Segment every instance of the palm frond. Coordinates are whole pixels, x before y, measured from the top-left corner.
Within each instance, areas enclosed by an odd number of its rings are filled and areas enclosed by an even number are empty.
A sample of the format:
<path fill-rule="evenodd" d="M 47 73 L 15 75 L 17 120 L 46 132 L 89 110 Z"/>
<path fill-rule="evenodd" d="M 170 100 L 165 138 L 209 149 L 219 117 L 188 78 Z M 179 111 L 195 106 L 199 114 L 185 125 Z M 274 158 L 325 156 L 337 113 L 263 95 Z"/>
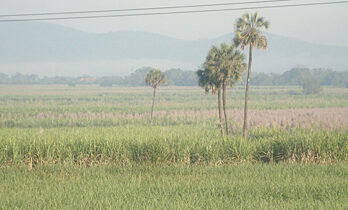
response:
<path fill-rule="evenodd" d="M 233 44 L 242 49 L 246 46 L 255 46 L 262 49 L 266 49 L 268 47 L 267 38 L 262 34 L 261 29 L 263 28 L 268 29 L 269 25 L 269 24 L 268 20 L 267 22 L 264 17 L 260 17 L 258 12 L 253 13 L 255 14 L 245 14 L 240 18 L 238 18 L 235 24 L 236 26 L 236 33 L 233 39 Z"/>

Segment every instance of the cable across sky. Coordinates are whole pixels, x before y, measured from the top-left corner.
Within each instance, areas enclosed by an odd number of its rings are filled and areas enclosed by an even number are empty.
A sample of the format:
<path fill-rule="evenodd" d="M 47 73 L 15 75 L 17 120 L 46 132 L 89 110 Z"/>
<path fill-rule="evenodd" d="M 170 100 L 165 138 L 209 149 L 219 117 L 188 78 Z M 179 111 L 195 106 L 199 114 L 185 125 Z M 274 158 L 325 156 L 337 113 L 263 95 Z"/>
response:
<path fill-rule="evenodd" d="M 134 13 L 122 14 L 99 15 L 77 16 L 55 17 L 29 18 L 17 19 L 1 19 L 0 22 L 9 22 L 32 21 L 39 21 L 60 20 L 83 19 L 106 18 L 128 17 L 145 16 L 165 15 L 184 14 L 203 13 L 214 12 L 235 11 L 255 9 L 265 9 L 284 8 L 295 7 L 314 6 L 325 5 L 344 4 L 348 3 L 348 1 L 333 1 L 328 2 L 318 2 L 295 4 L 267 5 L 231 8 L 206 9 L 200 10 L 171 11 L 163 12 Z M 115 11 L 117 10 L 109 10 L 87 11 L 68 12 L 46 13 L 20 14 L 6 15 L 0 15 L 0 17 L 21 16 L 37 16 L 50 15 L 75 14 L 86 13 L 109 12 L 120 12 L 140 10 L 146 10 L 169 9 L 188 8 L 195 7 L 199 7 L 199 5 L 192 5 L 190 6 L 163 7 L 149 8 L 144 8 L 126 9 Z M 257 3 L 283 2 L 286 1 L 295 1 L 293 0 L 271 0 L 269 1 L 257 1 Z M 225 3 L 224 6 L 228 6 L 226 4 L 249 4 L 252 2 L 236 2 L 234 3 Z M 208 4 L 204 5 L 200 5 L 200 7 L 215 6 L 222 6 L 222 4 Z M 252 4 L 256 3 L 254 0 Z"/>
<path fill-rule="evenodd" d="M 260 1 L 256 1 L 234 2 L 227 3 L 205 4 L 187 5 L 169 6 L 155 7 L 133 8 L 118 9 L 100 10 L 94 10 L 78 11 L 74 11 L 52 12 L 38 13 L 6 14 L 0 14 L 0 17 L 14 17 L 33 16 L 39 16 L 56 15 L 77 14 L 103 13 L 118 12 L 142 11 L 153 10 L 157 10 L 178 9 L 192 8 L 203 7 L 210 7 L 227 6 L 236 5 L 253 4 L 274 3 L 282 2 L 299 1 L 297 0 L 264 0 Z"/>

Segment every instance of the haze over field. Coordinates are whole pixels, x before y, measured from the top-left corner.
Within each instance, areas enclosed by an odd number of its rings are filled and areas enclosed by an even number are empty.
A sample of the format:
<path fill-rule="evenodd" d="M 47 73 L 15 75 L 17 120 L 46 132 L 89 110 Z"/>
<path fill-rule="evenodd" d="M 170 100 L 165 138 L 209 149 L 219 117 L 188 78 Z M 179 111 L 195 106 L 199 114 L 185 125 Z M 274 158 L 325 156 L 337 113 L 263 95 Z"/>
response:
<path fill-rule="evenodd" d="M 50 76 L 58 75 L 71 76 L 77 76 L 87 74 L 95 76 L 112 75 L 126 75 L 142 66 L 157 66 L 162 69 L 179 68 L 186 70 L 196 70 L 203 62 L 207 53 L 211 46 L 225 42 L 230 43 L 233 37 L 232 33 L 227 34 L 211 39 L 185 40 L 158 34 L 138 31 L 123 31 L 108 33 L 88 33 L 71 28 L 49 23 L 33 22 L 23 23 L 3 23 L 0 32 L 0 72 L 10 74 L 17 72 L 24 73 L 32 73 Z M 281 73 L 297 65 L 302 65 L 312 68 L 329 68 L 339 71 L 348 70 L 348 47 L 343 47 L 314 44 L 296 39 L 268 33 L 269 50 L 263 51 L 256 51 L 254 72 L 274 72 Z"/>
<path fill-rule="evenodd" d="M 127 1 L 123 0 L 62 0 L 58 1 L 36 0 L 1 0 L 0 21 L 0 209 L 251 209 L 348 209 L 348 27 L 348 0 L 164 0 Z"/>

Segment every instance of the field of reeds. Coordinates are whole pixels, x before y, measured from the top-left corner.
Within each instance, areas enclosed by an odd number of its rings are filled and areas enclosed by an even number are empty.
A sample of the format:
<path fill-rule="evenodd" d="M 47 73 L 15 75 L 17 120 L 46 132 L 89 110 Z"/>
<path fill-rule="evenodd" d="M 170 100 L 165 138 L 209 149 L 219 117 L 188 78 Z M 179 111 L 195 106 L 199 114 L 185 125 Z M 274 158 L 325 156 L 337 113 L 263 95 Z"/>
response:
<path fill-rule="evenodd" d="M 241 87 L 229 90 L 227 105 L 231 135 L 222 140 L 218 135 L 218 115 L 216 107 L 216 96 L 206 95 L 202 89 L 197 87 L 159 87 L 155 108 L 153 124 L 149 123 L 152 94 L 151 88 L 144 87 L 138 88 L 118 87 L 80 86 L 75 87 L 61 86 L 2 86 L 0 94 L 0 165 L 7 165 L 15 163 L 40 164 L 47 162 L 85 162 L 91 164 L 98 162 L 137 162 L 142 161 L 174 163 L 179 162 L 193 162 L 218 163 L 267 161 L 324 162 L 346 161 L 348 156 L 348 89 L 326 88 L 320 95 L 303 95 L 299 87 L 261 87 L 253 88 L 250 95 L 249 125 L 250 129 L 248 141 L 241 137 L 242 109 L 244 91 Z"/>
<path fill-rule="evenodd" d="M 148 126 L 148 122 L 152 100 L 152 89 L 148 87 L 131 88 L 127 87 L 109 87 L 87 86 L 70 87 L 66 86 L 0 86 L 0 128 L 41 128 L 80 127 L 90 127 L 95 126 L 108 127 L 139 124 Z M 347 127 L 348 89 L 340 88 L 327 88 L 319 95 L 303 95 L 301 89 L 297 87 L 258 87 L 252 89 L 250 95 L 250 125 L 258 127 L 316 127 L 330 128 Z M 159 126 L 182 125 L 188 124 L 192 125 L 211 124 L 217 120 L 216 96 L 206 95 L 202 89 L 197 87 L 161 87 L 158 91 L 155 108 L 155 124 Z M 231 124 L 237 128 L 242 120 L 242 109 L 244 101 L 244 91 L 242 87 L 229 90 L 227 98 L 227 107 Z"/>
<path fill-rule="evenodd" d="M 42 208 L 48 199 L 51 208 L 137 208 L 141 206 L 149 208 L 225 208 L 229 207 L 253 209 L 257 207 L 266 209 L 295 207 L 302 208 L 326 208 L 343 209 L 347 207 L 348 181 L 342 177 L 348 177 L 348 89 L 327 87 L 318 95 L 304 95 L 299 87 L 251 87 L 249 103 L 249 129 L 248 140 L 241 135 L 244 92 L 243 86 L 228 90 L 227 105 L 231 135 L 222 139 L 218 129 L 217 96 L 205 95 L 203 89 L 196 87 L 160 87 L 157 92 L 154 119 L 150 125 L 150 115 L 152 99 L 152 89 L 148 87 L 48 86 L 0 86 L 0 208 Z M 27 200 L 36 197 L 40 198 L 39 202 L 26 204 Z M 170 197 L 175 198 L 178 202 L 168 202 Z M 285 183 L 279 181 L 285 177 L 290 178 Z M 136 194 L 130 194 L 126 189 L 133 189 Z M 99 186 L 104 186 L 106 190 L 99 190 Z M 256 179 L 252 174 L 259 172 Z M 76 204 L 72 198 L 79 199 Z M 120 180 L 117 184 L 113 178 Z"/>

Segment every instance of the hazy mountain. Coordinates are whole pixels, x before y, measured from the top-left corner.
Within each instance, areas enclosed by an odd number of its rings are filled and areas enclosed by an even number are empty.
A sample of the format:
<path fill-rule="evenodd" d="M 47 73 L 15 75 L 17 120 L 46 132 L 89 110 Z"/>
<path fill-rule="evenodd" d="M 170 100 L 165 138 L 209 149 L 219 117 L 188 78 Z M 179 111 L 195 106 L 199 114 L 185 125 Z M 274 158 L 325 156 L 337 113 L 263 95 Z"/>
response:
<path fill-rule="evenodd" d="M 228 34 L 215 39 L 185 40 L 177 39 L 166 36 L 151 33 L 131 31 L 127 31 L 99 34 L 88 33 L 53 24 L 34 22 L 24 22 L 20 23 L 1 23 L 0 32 L 0 72 L 12 74 L 16 72 L 33 73 L 44 75 L 79 75 L 83 74 L 100 75 L 125 75 L 139 67 L 149 65 L 166 69 L 174 67 L 189 70 L 195 70 L 203 62 L 208 51 L 211 46 L 223 42 L 231 42 L 233 34 Z M 269 49 L 265 51 L 261 50 L 255 51 L 254 70 L 258 72 L 283 72 L 297 65 L 303 65 L 313 68 L 318 67 L 331 68 L 335 70 L 348 70 L 348 47 L 318 45 L 272 34 L 267 34 L 269 41 Z"/>

